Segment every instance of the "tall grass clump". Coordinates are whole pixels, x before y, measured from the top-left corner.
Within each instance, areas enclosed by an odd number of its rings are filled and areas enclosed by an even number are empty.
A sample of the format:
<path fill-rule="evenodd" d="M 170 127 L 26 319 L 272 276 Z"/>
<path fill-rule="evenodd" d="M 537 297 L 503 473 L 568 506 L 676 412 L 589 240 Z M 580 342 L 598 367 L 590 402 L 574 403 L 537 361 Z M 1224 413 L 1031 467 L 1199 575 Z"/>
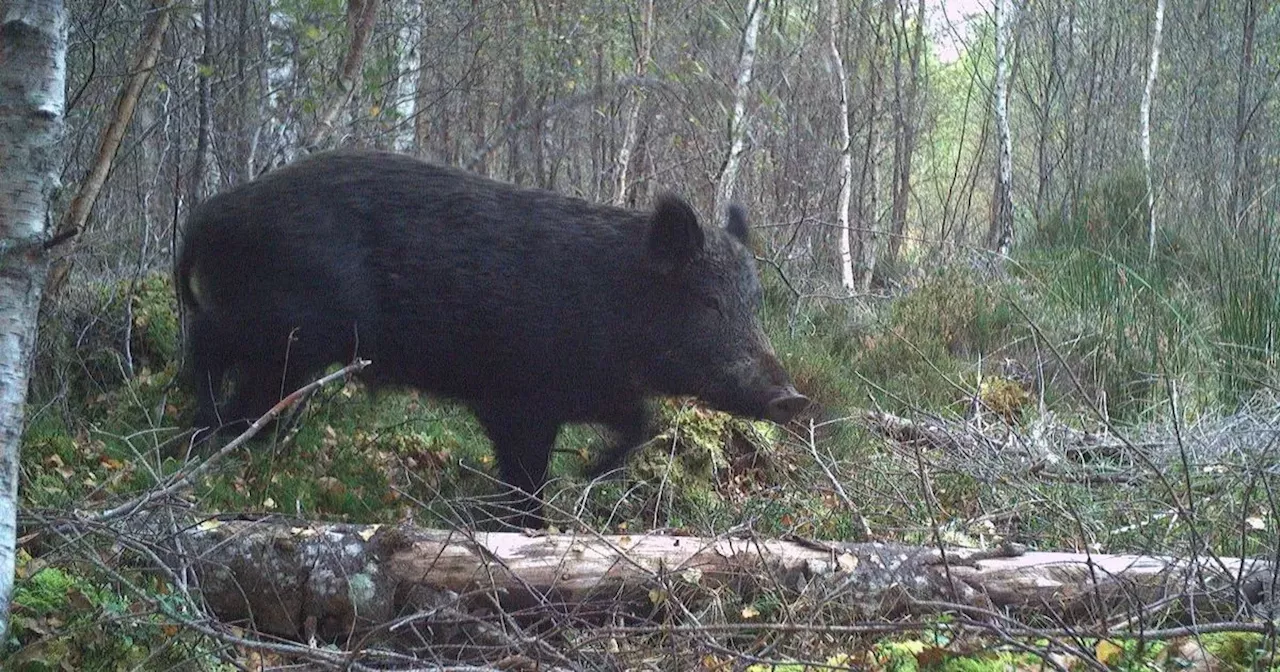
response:
<path fill-rule="evenodd" d="M 1275 221 L 1259 230 L 1238 236 L 1224 235 L 1213 245 L 1206 246 L 1212 299 L 1215 318 L 1214 338 L 1217 378 L 1222 404 L 1233 407 L 1246 400 L 1253 393 L 1271 384 L 1277 362 L 1277 327 L 1280 323 L 1280 260 L 1272 232 Z"/>
<path fill-rule="evenodd" d="M 1216 399 L 1216 393 L 1204 385 L 1202 371 L 1212 362 L 1204 306 L 1179 259 L 1165 252 L 1148 259 L 1145 187 L 1138 174 L 1124 170 L 1087 192 L 1068 216 L 1056 215 L 1041 223 L 1022 262 L 1022 277 L 1031 285 L 1034 304 L 1027 306 L 1071 372 L 1070 393 L 1116 420 L 1137 422 L 1166 411 L 1168 381 L 1176 382 L 1189 409 L 1202 408 Z"/>

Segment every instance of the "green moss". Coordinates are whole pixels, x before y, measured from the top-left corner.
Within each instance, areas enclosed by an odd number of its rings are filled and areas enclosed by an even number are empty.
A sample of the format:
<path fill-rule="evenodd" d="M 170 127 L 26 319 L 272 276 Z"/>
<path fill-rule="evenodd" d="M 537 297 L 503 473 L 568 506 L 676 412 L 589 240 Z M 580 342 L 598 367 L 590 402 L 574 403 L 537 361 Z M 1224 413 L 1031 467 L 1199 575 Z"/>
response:
<path fill-rule="evenodd" d="M 0 658 L 6 659 L 6 669 L 38 671 L 68 669 L 106 671 L 188 665 L 195 662 L 203 669 L 215 670 L 232 669 L 218 664 L 206 642 L 166 622 L 147 605 L 139 604 L 115 591 L 108 584 L 70 566 L 51 566 L 35 561 L 26 553 L 19 550 L 9 638 L 0 644 Z M 153 582 L 139 584 L 144 588 L 155 587 Z M 164 596 L 156 593 L 155 600 L 165 600 Z"/>

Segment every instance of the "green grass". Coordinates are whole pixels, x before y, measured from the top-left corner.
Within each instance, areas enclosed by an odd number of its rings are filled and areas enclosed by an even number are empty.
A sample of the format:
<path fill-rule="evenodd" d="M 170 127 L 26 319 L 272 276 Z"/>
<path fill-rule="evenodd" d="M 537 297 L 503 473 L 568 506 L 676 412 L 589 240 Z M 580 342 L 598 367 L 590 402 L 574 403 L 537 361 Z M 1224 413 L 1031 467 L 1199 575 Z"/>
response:
<path fill-rule="evenodd" d="M 902 295 L 874 304 L 811 298 L 798 303 L 772 270 L 764 269 L 765 325 L 785 366 L 819 407 L 813 446 L 805 426 L 783 428 L 731 418 L 676 399 L 659 405 L 663 433 L 633 457 L 622 480 L 590 484 L 580 474 L 606 439 L 595 427 L 569 426 L 559 437 L 546 498 L 594 530 L 635 532 L 655 527 L 712 535 L 745 524 L 758 534 L 847 540 L 859 538 L 863 518 L 878 536 L 932 544 L 935 522 L 950 540 L 1012 533 L 977 523 L 991 513 L 1015 512 L 1018 539 L 1040 548 L 1073 548 L 1099 542 L 1107 550 L 1143 549 L 1195 536 L 1225 555 L 1268 553 L 1274 534 L 1266 530 L 1241 531 L 1244 520 L 1265 511 L 1266 483 L 1229 482 L 1207 471 L 1163 473 L 1176 492 L 1052 481 L 1009 481 L 960 470 L 942 470 L 922 482 L 917 460 L 940 460 L 937 449 L 895 450 L 850 417 L 859 408 L 960 418 L 977 395 L 1015 427 L 1031 427 L 1043 406 L 1062 420 L 1096 428 L 1092 406 L 1123 429 L 1167 420 L 1172 389 L 1183 421 L 1227 413 L 1273 385 L 1276 362 L 1275 325 L 1280 324 L 1280 273 L 1269 238 L 1223 238 L 1210 247 L 1170 233 L 1149 262 L 1124 179 L 1095 193 L 1075 220 L 1051 223 L 1010 265 L 1005 279 L 981 277 L 965 266 L 930 270 Z M 41 357 L 23 449 L 21 498 L 29 511 L 104 505 L 142 491 L 181 465 L 156 450 L 186 427 L 193 401 L 176 386 L 178 328 L 167 280 L 148 277 L 137 283 L 90 289 L 44 318 Z M 310 403 L 296 436 L 244 448 L 201 482 L 193 497 L 206 510 L 286 513 L 315 519 L 369 522 L 412 520 L 429 527 L 469 521 L 497 489 L 493 458 L 481 428 L 463 407 L 409 393 L 370 394 L 351 384 L 326 388 Z M 137 602 L 92 568 L 69 564 L 26 576 L 19 585 L 22 618 L 84 606 L 48 602 L 72 581 L 101 618 L 110 605 Z M 103 659 L 129 660 L 150 645 L 98 645 L 71 634 L 45 642 L 38 621 L 24 621 L 6 645 L 53 659 L 72 646 L 101 647 Z M 1031 664 L 1010 653 L 974 655 L 954 651 L 927 669 L 979 670 Z M 1198 505 L 1195 519 L 1163 520 L 1186 480 Z M 917 670 L 918 656 L 886 648 L 878 665 Z M 1246 661 L 1256 646 L 1224 637 L 1225 659 Z M 770 614 L 777 596 L 744 596 L 743 608 Z M 816 451 L 857 507 L 849 508 L 811 452 Z M 1042 388 L 1019 378 L 1010 362 L 1041 376 Z M 111 632 L 110 626 L 87 626 L 76 632 Z M 132 367 L 121 360 L 127 333 Z M 160 621 L 136 637 L 155 636 Z"/>

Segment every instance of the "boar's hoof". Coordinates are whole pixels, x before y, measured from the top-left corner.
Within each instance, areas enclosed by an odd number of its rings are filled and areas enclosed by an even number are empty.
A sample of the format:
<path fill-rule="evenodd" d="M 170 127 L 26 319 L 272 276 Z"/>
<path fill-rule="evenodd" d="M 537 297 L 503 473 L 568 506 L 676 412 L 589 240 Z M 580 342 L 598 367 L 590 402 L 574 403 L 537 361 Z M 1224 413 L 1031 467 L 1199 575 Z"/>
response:
<path fill-rule="evenodd" d="M 784 424 L 788 422 L 808 406 L 810 399 L 798 392 L 794 387 L 788 386 L 776 397 L 767 404 L 764 413 L 765 419 L 780 424 Z"/>

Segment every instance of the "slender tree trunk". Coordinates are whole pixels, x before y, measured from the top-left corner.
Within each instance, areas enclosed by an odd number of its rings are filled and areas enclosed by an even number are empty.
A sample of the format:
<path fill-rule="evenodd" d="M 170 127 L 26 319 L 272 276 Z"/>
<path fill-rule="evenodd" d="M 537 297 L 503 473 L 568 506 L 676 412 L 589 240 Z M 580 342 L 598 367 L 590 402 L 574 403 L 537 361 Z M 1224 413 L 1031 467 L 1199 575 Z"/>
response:
<path fill-rule="evenodd" d="M 890 12 L 892 2 L 880 1 L 882 9 L 880 16 L 869 21 L 874 37 L 868 68 L 870 81 L 866 97 L 867 139 L 863 156 L 860 195 L 862 220 L 854 256 L 856 288 L 863 293 L 870 290 L 877 264 L 877 242 L 876 238 L 880 217 L 879 189 L 880 185 L 880 156 L 881 134 L 880 124 L 881 98 L 883 86 L 882 68 L 885 54 L 883 30 L 891 19 Z M 869 9 L 875 4 L 869 1 L 864 7 Z"/>
<path fill-rule="evenodd" d="M 1044 14 L 1041 24 L 1043 28 L 1043 38 L 1048 46 L 1048 62 L 1045 66 L 1044 82 L 1040 92 L 1036 146 L 1037 180 L 1035 207 L 1035 220 L 1041 223 L 1047 217 L 1054 164 L 1050 157 L 1050 141 L 1052 136 L 1055 105 L 1057 101 L 1061 70 L 1060 57 L 1062 39 L 1058 36 L 1059 24 L 1059 15 L 1056 11 L 1060 4 L 1056 2 L 1041 10 Z"/>
<path fill-rule="evenodd" d="M 1248 140 L 1250 133 L 1250 115 L 1252 92 L 1252 73 L 1254 62 L 1254 38 L 1256 30 L 1257 16 L 1256 0 L 1245 0 L 1242 48 L 1238 69 L 1236 115 L 1232 159 L 1232 174 L 1230 205 L 1228 213 L 1234 226 L 1241 227 L 1245 222 L 1252 195 L 1252 176 L 1247 169 Z"/>
<path fill-rule="evenodd" d="M 1150 117 L 1152 97 L 1158 71 L 1165 5 L 1165 0 L 1157 0 L 1151 43 L 1149 67 L 1141 105 L 1141 148 L 1143 159 L 1146 188 L 1146 202 L 1148 222 L 1148 258 L 1153 261 L 1155 254 L 1157 224 L 1155 213 L 1155 200 L 1153 187 L 1150 130 Z"/>
<path fill-rule="evenodd" d="M 760 24 L 764 11 L 763 0 L 747 0 L 746 18 L 734 93 L 734 103 L 729 122 L 729 132 L 730 148 L 718 178 L 715 207 L 716 218 L 722 218 L 733 198 L 742 156 L 745 150 L 747 121 L 746 116 L 746 106 L 752 80 Z"/>
<path fill-rule="evenodd" d="M 365 49 L 381 4 L 381 0 L 348 0 L 348 27 L 350 34 L 348 48 L 341 64 L 337 81 L 338 93 L 330 98 L 319 114 L 315 125 L 303 144 L 310 151 L 315 151 L 324 143 L 332 132 L 334 124 L 342 111 L 350 102 L 360 82 Z"/>
<path fill-rule="evenodd" d="M 422 26 L 422 16 L 425 10 L 423 0 L 406 0 L 404 4 L 408 14 L 399 33 L 400 53 L 396 83 L 395 107 L 398 115 L 394 148 L 400 152 L 408 152 L 414 148 L 416 137 L 416 121 L 418 98 L 417 88 L 421 80 Z"/>
<path fill-rule="evenodd" d="M 430 40 L 436 37 L 431 30 L 430 12 L 425 11 L 425 3 L 419 21 L 418 32 L 420 39 L 418 46 L 418 68 L 414 82 L 414 108 L 416 115 L 412 121 L 414 148 L 416 155 L 420 157 L 432 156 L 429 146 L 432 141 L 431 132 L 432 116 L 425 113 L 433 86 L 433 82 L 438 75 L 436 70 L 445 68 L 443 63 L 433 63 L 429 69 L 424 52 Z M 446 156 L 446 146 L 439 145 L 438 159 Z M 446 102 L 442 107 L 448 109 Z"/>
<path fill-rule="evenodd" d="M 998 160 L 992 222 L 989 233 L 989 244 L 1002 256 L 1008 255 L 1013 237 L 1011 140 L 1008 113 L 1008 59 L 1011 12 L 1010 0 L 995 0 L 995 60 L 994 113 L 997 129 L 997 150 Z"/>
<path fill-rule="evenodd" d="M 828 0 L 829 57 L 835 77 L 838 101 L 840 156 L 840 174 L 841 186 L 837 211 L 841 282 L 846 291 L 852 292 L 856 289 L 850 240 L 850 204 L 852 193 L 852 147 L 849 120 L 848 88 L 844 62 L 839 48 L 838 29 L 840 21 L 839 3 L 835 0 Z"/>
<path fill-rule="evenodd" d="M 645 93 L 643 87 L 635 87 L 628 93 L 628 105 L 622 143 L 617 154 L 617 182 L 612 203 L 620 206 L 628 201 L 630 166 L 639 135 L 639 126 L 640 114 L 645 102 Z M 636 58 L 634 72 L 637 77 L 642 77 L 647 74 L 652 52 L 652 35 L 654 15 L 654 0 L 644 0 L 640 3 L 641 7 L 640 29 L 636 49 Z"/>
<path fill-rule="evenodd" d="M 255 78 L 250 76 L 249 70 L 251 66 L 249 49 L 254 33 L 254 23 L 250 9 L 253 0 L 238 0 L 237 25 L 238 33 L 234 36 L 236 80 L 234 86 L 237 118 L 228 126 L 234 130 L 233 143 L 235 154 L 230 177 L 233 185 L 246 182 L 253 178 L 253 159 L 256 131 L 260 126 L 255 119 L 258 97 L 254 87 Z"/>
<path fill-rule="evenodd" d="M 212 79 L 214 64 L 214 11 L 213 0 L 204 0 L 201 17 L 203 46 L 201 56 L 196 61 L 198 80 L 198 122 L 196 151 L 188 186 L 188 207 L 195 207 L 204 197 L 211 164 L 212 146 Z"/>
<path fill-rule="evenodd" d="M 895 168 L 891 212 L 891 234 L 888 241 L 886 257 L 891 269 L 897 262 L 906 229 L 906 218 L 911 186 L 911 171 L 917 130 L 916 111 L 918 93 L 920 56 L 924 42 L 923 32 L 925 4 L 924 0 L 919 0 L 915 18 L 914 35 L 908 47 L 909 59 L 908 81 L 903 85 L 900 74 L 900 59 L 895 56 L 895 86 L 898 91 L 896 116 L 898 131 L 895 140 Z M 902 28 L 905 33 L 907 25 L 907 7 L 904 3 L 901 7 Z"/>
<path fill-rule="evenodd" d="M 67 32 L 67 12 L 61 0 L 7 0 L 0 15 L 0 100 L 0 642 L 6 642 L 14 580 L 20 448 L 25 418 L 25 405 L 37 332 L 37 315 L 47 275 L 46 238 L 52 195 L 58 184 L 60 143 L 64 132 Z"/>
<path fill-rule="evenodd" d="M 47 290 L 51 295 L 59 291 L 70 269 L 69 256 L 74 250 L 75 236 L 84 229 L 95 204 L 112 170 L 116 155 L 132 119 L 142 92 L 154 69 L 170 21 L 172 0 L 153 0 L 154 15 L 148 27 L 144 30 L 140 46 L 132 61 L 130 75 L 117 95 L 112 114 L 102 132 L 93 163 L 58 225 L 55 235 L 69 243 L 60 250 L 60 259 L 54 263 Z"/>

